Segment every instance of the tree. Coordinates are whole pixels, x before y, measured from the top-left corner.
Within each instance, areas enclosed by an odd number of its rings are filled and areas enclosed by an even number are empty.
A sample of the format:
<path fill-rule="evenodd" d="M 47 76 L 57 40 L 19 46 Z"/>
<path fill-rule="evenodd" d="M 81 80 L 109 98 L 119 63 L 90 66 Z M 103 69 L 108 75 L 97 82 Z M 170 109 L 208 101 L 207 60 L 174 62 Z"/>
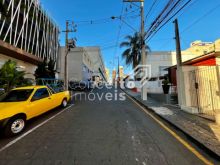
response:
<path fill-rule="evenodd" d="M 8 16 L 7 5 L 5 4 L 3 4 L 3 0 L 0 0 L 0 13 L 4 16 L 2 17 L 7 17 Z"/>
<path fill-rule="evenodd" d="M 55 61 L 51 59 L 50 60 L 48 63 L 46 59 L 41 63 L 39 63 L 37 68 L 35 72 L 35 77 L 36 81 L 38 79 L 48 79 L 46 78 L 54 79 L 55 77 L 55 72 L 56 72 L 54 68 L 55 68 Z"/>
<path fill-rule="evenodd" d="M 141 61 L 141 52 L 142 48 L 141 43 L 141 34 L 136 32 L 133 36 L 129 35 L 124 38 L 128 41 L 125 41 L 120 44 L 121 49 L 122 47 L 126 47 L 126 48 L 122 54 L 123 59 L 124 58 L 127 65 L 132 65 L 133 69 L 139 65 Z M 146 52 L 149 52 L 150 50 L 150 48 L 147 44 L 146 46 Z"/>
<path fill-rule="evenodd" d="M 55 71 L 56 72 L 55 68 L 55 64 L 56 64 L 54 60 L 50 59 L 50 61 L 48 63 L 48 67 L 49 77 L 51 78 L 55 78 L 55 73 L 56 75 Z"/>
<path fill-rule="evenodd" d="M 48 77 L 47 72 L 47 68 L 46 70 L 47 66 L 47 62 L 45 59 L 43 62 L 38 64 L 37 69 L 35 71 L 35 78 L 36 80 L 42 78 L 47 78 Z"/>
<path fill-rule="evenodd" d="M 6 92 L 7 92 L 13 88 L 13 87 L 22 86 L 31 85 L 31 84 L 28 80 L 24 78 L 25 74 L 25 72 L 23 71 L 18 71 L 17 68 L 17 63 L 14 61 L 8 60 L 2 67 L 0 70 L 0 86 L 4 88 Z"/>

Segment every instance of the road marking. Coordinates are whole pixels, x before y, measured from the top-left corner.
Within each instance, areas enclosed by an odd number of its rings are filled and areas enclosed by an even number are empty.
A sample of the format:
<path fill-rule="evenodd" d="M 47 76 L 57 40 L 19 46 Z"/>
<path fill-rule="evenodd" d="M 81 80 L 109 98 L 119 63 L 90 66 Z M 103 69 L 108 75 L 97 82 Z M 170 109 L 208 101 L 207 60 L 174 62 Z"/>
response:
<path fill-rule="evenodd" d="M 74 105 L 70 105 L 70 106 L 64 109 L 58 113 L 48 119 L 43 122 L 39 124 L 33 128 L 29 130 L 20 136 L 8 143 L 3 147 L 0 149 L 0 153 L 1 152 L 8 148 L 23 138 L 29 134 L 34 131 L 38 128 L 42 126 L 59 115 L 64 112 L 68 109 L 72 107 Z"/>
<path fill-rule="evenodd" d="M 163 128 L 168 132 L 177 140 L 183 145 L 197 157 L 207 165 L 215 165 L 207 159 L 202 155 L 194 148 L 187 142 L 178 135 L 164 124 L 164 123 L 159 120 L 144 108 L 136 101 L 128 95 L 128 94 L 124 92 L 128 98 L 134 102 L 138 107 L 148 115 L 154 120 Z"/>

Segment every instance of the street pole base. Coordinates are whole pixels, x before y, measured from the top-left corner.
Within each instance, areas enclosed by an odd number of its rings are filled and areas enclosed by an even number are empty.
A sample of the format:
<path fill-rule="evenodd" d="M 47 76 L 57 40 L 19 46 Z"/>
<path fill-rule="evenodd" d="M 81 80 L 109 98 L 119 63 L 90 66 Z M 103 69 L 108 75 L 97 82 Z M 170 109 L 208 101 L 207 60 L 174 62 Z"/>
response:
<path fill-rule="evenodd" d="M 147 101 L 147 88 L 144 86 L 142 89 L 141 94 L 141 98 L 143 101 Z"/>

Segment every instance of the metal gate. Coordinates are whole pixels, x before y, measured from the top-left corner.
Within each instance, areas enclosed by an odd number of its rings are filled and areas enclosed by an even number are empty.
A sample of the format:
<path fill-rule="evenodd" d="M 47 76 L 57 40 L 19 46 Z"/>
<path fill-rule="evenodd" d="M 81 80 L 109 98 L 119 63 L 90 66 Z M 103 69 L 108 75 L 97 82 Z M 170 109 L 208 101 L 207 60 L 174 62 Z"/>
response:
<path fill-rule="evenodd" d="M 195 70 L 189 72 L 190 92 L 191 106 L 197 108 L 200 114 L 206 114 L 204 115 L 214 116 L 215 112 L 219 110 L 220 110 L 220 101 L 218 80 L 219 75 L 218 77 L 219 72 L 216 66 L 204 66 L 206 67 L 201 67 Z"/>

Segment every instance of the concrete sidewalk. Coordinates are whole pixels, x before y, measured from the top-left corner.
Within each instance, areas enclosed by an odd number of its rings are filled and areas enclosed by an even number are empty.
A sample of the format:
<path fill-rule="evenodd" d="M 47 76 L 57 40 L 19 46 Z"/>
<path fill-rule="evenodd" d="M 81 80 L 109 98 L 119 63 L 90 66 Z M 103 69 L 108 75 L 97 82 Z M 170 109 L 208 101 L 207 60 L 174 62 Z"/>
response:
<path fill-rule="evenodd" d="M 178 107 L 161 103 L 156 101 L 153 99 L 148 97 L 148 101 L 142 101 L 141 98 L 140 93 L 137 93 L 130 90 L 124 90 L 127 94 L 131 96 L 140 103 L 145 106 L 149 109 L 153 111 L 162 118 L 169 122 L 169 123 L 173 125 L 192 138 L 197 142 L 210 151 L 214 153 L 218 156 L 220 156 L 220 126 L 211 121 L 208 120 L 200 117 L 196 115 L 190 114 L 183 111 Z"/>

